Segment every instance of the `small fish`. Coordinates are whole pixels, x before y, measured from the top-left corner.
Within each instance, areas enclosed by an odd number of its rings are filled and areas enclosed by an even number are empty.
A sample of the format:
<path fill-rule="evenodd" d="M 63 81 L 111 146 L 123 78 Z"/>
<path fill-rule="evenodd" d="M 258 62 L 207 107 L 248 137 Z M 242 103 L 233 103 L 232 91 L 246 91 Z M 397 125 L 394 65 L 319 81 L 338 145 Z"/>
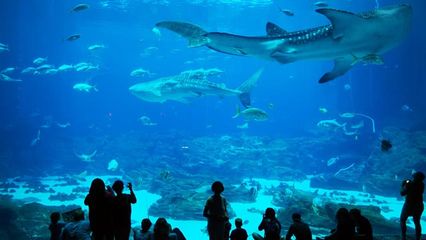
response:
<path fill-rule="evenodd" d="M 406 104 L 401 106 L 401 110 L 404 112 L 413 112 L 413 109 L 408 105 Z"/>
<path fill-rule="evenodd" d="M 320 107 L 319 110 L 321 113 L 327 113 L 328 111 L 328 109 L 323 107 Z"/>
<path fill-rule="evenodd" d="M 91 85 L 87 83 L 78 83 L 74 85 L 73 88 L 75 90 L 83 92 L 91 92 L 92 90 L 94 91 L 98 91 L 98 88 L 97 90 L 96 86 Z"/>
<path fill-rule="evenodd" d="M 392 144 L 390 140 L 384 139 L 382 140 L 381 141 L 381 151 L 383 152 L 387 152 L 392 148 Z"/>
<path fill-rule="evenodd" d="M 295 15 L 294 12 L 288 9 L 280 9 L 281 12 L 288 16 L 294 16 Z"/>
<path fill-rule="evenodd" d="M 146 70 L 142 68 L 137 68 L 139 69 L 136 69 L 132 71 L 131 70 L 130 76 L 135 77 L 143 77 L 147 75 L 147 76 L 151 76 L 153 74 L 148 70 Z"/>
<path fill-rule="evenodd" d="M 75 12 L 79 12 L 85 10 L 87 10 L 90 6 L 87 4 L 77 4 L 77 5 L 73 7 L 71 11 Z"/>
<path fill-rule="evenodd" d="M 264 121 L 268 119 L 268 116 L 266 112 L 258 108 L 251 107 L 247 108 L 242 111 L 241 111 L 239 107 L 237 107 L 237 109 L 236 114 L 232 117 L 235 118 L 241 116 L 247 121 L 253 120 L 256 121 Z"/>
<path fill-rule="evenodd" d="M 347 90 L 351 90 L 351 85 L 349 84 L 345 84 L 344 86 L 344 90 L 349 91 Z"/>
<path fill-rule="evenodd" d="M 159 38 L 161 37 L 161 33 L 159 29 L 160 28 L 154 27 L 152 30 L 152 31 L 158 39 Z"/>
<path fill-rule="evenodd" d="M 248 129 L 249 127 L 249 125 L 247 121 L 246 123 L 245 123 L 241 125 L 237 125 L 237 128 L 240 129 Z"/>
<path fill-rule="evenodd" d="M 60 66 L 57 70 L 61 72 L 64 72 L 69 71 L 73 69 L 73 66 L 72 65 L 64 64 Z"/>
<path fill-rule="evenodd" d="M 355 129 L 359 129 L 364 127 L 364 121 L 362 120 L 358 123 L 350 126 L 350 128 Z"/>
<path fill-rule="evenodd" d="M 0 43 L 0 53 L 4 52 L 9 51 L 9 48 L 6 44 Z"/>
<path fill-rule="evenodd" d="M 24 69 L 21 71 L 21 74 L 33 74 L 37 69 L 33 67 L 28 67 Z"/>
<path fill-rule="evenodd" d="M 67 41 L 74 41 L 79 39 L 80 38 L 80 34 L 76 34 L 72 35 L 66 38 Z"/>
<path fill-rule="evenodd" d="M 13 67 L 9 67 L 4 69 L 0 72 L 1 73 L 6 74 L 14 72 L 16 69 Z"/>
<path fill-rule="evenodd" d="M 327 162 L 327 165 L 328 167 L 333 165 L 338 162 L 339 158 L 340 157 L 334 157 L 330 158 Z"/>
<path fill-rule="evenodd" d="M 105 47 L 105 45 L 101 44 L 95 44 L 88 47 L 89 52 L 90 51 L 93 51 L 101 49 L 104 49 Z"/>
<path fill-rule="evenodd" d="M 148 126 L 155 126 L 158 124 L 154 122 L 152 122 L 152 120 L 147 116 L 141 116 L 139 119 L 139 121 L 141 121 L 143 125 Z"/>
<path fill-rule="evenodd" d="M 56 123 L 56 125 L 60 128 L 66 128 L 72 125 L 68 122 L 64 123 L 66 124 Z"/>
<path fill-rule="evenodd" d="M 269 109 L 273 109 L 274 108 L 274 104 L 273 103 L 269 103 L 268 106 Z"/>
<path fill-rule="evenodd" d="M 318 1 L 313 4 L 317 7 L 323 8 L 326 7 L 328 7 L 328 3 L 322 1 Z"/>
<path fill-rule="evenodd" d="M 355 117 L 355 114 L 353 113 L 343 113 L 338 115 L 341 117 L 344 118 L 351 118 Z"/>
<path fill-rule="evenodd" d="M 8 76 L 4 74 L 0 73 L 0 81 L 11 82 L 21 82 L 23 81 L 19 79 L 15 79 Z"/>
<path fill-rule="evenodd" d="M 40 57 L 36 58 L 33 62 L 33 64 L 37 65 L 41 65 L 47 62 L 48 58 L 47 57 L 43 58 L 44 57 Z"/>

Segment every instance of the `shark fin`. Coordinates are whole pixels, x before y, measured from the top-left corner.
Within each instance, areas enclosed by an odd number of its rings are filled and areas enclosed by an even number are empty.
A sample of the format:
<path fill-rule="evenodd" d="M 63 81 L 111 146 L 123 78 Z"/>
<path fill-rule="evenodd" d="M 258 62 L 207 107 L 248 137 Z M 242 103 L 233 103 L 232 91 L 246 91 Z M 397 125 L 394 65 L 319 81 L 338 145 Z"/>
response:
<path fill-rule="evenodd" d="M 349 25 L 354 26 L 359 25 L 357 26 L 362 26 L 361 23 L 364 19 L 358 15 L 355 14 L 350 12 L 341 10 L 326 8 L 323 8 L 315 10 L 319 13 L 327 17 L 330 21 L 333 27 L 333 38 L 337 40 L 342 38 L 343 37 L 344 37 Z"/>
<path fill-rule="evenodd" d="M 280 27 L 278 25 L 271 22 L 267 22 L 266 27 L 267 36 L 273 37 L 286 35 L 288 32 Z"/>
<path fill-rule="evenodd" d="M 329 72 L 323 75 L 319 81 L 319 83 L 324 83 L 332 80 L 344 74 L 348 71 L 350 70 L 353 65 L 353 57 L 351 56 L 346 56 L 348 57 L 344 57 L 335 59 L 334 64 L 334 66 L 331 72 Z"/>
<path fill-rule="evenodd" d="M 237 89 L 238 90 L 241 92 L 238 97 L 239 97 L 241 104 L 246 108 L 250 107 L 251 103 L 250 91 L 256 84 L 263 71 L 263 68 L 262 68 L 258 70 L 251 76 L 251 77 L 240 85 Z"/>
<path fill-rule="evenodd" d="M 160 22 L 155 25 L 156 27 L 165 28 L 178 34 L 187 39 L 189 43 L 189 47 L 198 47 L 203 46 L 207 44 L 209 39 L 204 35 L 208 33 L 207 32 L 201 28 L 195 25 L 189 23 L 173 21 L 164 21 Z"/>

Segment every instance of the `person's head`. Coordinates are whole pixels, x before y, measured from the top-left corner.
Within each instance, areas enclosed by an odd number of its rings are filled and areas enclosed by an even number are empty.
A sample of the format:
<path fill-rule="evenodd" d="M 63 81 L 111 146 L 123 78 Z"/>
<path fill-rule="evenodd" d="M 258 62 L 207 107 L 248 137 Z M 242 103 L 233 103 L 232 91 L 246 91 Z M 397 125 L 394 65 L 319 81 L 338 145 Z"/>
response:
<path fill-rule="evenodd" d="M 418 171 L 412 174 L 412 176 L 414 181 L 418 182 L 422 182 L 425 178 L 425 176 L 422 172 Z"/>
<path fill-rule="evenodd" d="M 103 180 L 99 178 L 95 178 L 92 182 L 90 188 L 89 193 L 93 195 L 97 196 L 105 194 L 105 184 Z"/>
<path fill-rule="evenodd" d="M 293 213 L 292 216 L 292 220 L 295 222 L 300 222 L 301 220 L 301 214 L 297 213 Z"/>
<path fill-rule="evenodd" d="M 224 191 L 224 187 L 223 183 L 219 181 L 216 181 L 212 184 L 211 189 L 215 194 L 220 194 Z"/>
<path fill-rule="evenodd" d="M 243 224 L 243 222 L 241 218 L 236 218 L 235 220 L 235 224 L 236 228 L 241 228 Z"/>
<path fill-rule="evenodd" d="M 350 218 L 348 209 L 344 208 L 339 208 L 337 212 L 336 213 L 336 221 L 339 222 L 345 221 L 349 219 Z"/>
<path fill-rule="evenodd" d="M 265 211 L 265 215 L 264 213 L 265 218 L 271 219 L 275 219 L 275 210 L 272 208 L 267 208 Z"/>
<path fill-rule="evenodd" d="M 123 181 L 119 180 L 117 180 L 113 183 L 112 188 L 117 194 L 121 194 L 122 193 L 124 188 L 124 184 Z"/>
<path fill-rule="evenodd" d="M 355 220 L 360 218 L 361 216 L 361 211 L 358 209 L 354 208 L 350 210 L 349 213 L 352 218 L 355 219 Z"/>
<path fill-rule="evenodd" d="M 54 212 L 52 213 L 51 213 L 50 217 L 51 223 L 55 224 L 59 222 L 60 218 L 60 213 L 58 212 Z"/>
<path fill-rule="evenodd" d="M 142 232 L 146 232 L 151 228 L 152 224 L 153 223 L 149 220 L 151 219 L 145 218 L 141 221 L 141 228 Z"/>
<path fill-rule="evenodd" d="M 165 218 L 159 217 L 161 218 L 158 218 L 154 226 L 154 235 L 155 239 L 167 239 L 170 232 L 171 231 L 170 226 Z"/>
<path fill-rule="evenodd" d="M 81 209 L 76 209 L 73 213 L 73 220 L 76 221 L 80 221 L 84 220 L 84 213 L 82 209 L 80 208 Z"/>

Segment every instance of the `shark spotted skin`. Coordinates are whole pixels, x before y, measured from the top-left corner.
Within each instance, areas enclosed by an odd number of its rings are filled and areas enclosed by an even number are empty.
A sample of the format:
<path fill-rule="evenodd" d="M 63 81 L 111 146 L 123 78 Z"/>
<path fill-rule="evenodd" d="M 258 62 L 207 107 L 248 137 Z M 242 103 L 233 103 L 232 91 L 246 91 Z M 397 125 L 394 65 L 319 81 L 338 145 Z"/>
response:
<path fill-rule="evenodd" d="M 263 69 L 261 69 L 256 72 L 236 89 L 227 88 L 223 83 L 215 83 L 207 80 L 209 70 L 196 70 L 186 71 L 174 76 L 165 77 L 150 81 L 136 84 L 130 87 L 129 90 L 132 94 L 145 101 L 163 103 L 170 100 L 186 103 L 192 98 L 210 95 L 219 96 L 238 96 L 244 107 L 250 107 L 250 91 L 255 85 L 258 79 L 262 73 Z"/>
<path fill-rule="evenodd" d="M 324 83 L 334 79 L 344 74 L 360 61 L 366 63 L 382 63 L 381 55 L 398 45 L 408 33 L 411 25 L 412 7 L 403 3 L 401 5 L 385 7 L 357 14 L 341 10 L 326 8 L 317 9 L 316 11 L 328 18 L 331 24 L 295 32 L 288 32 L 273 23 L 268 23 L 266 27 L 267 35 L 257 37 L 243 36 L 219 32 L 208 32 L 193 24 L 173 21 L 165 21 L 157 23 L 155 27 L 168 29 L 186 38 L 189 42 L 189 47 L 196 47 L 205 46 L 219 52 L 242 56 L 252 56 L 264 59 L 274 60 L 284 64 L 290 63 L 302 60 L 334 60 L 334 68 L 322 76 L 319 82 Z"/>

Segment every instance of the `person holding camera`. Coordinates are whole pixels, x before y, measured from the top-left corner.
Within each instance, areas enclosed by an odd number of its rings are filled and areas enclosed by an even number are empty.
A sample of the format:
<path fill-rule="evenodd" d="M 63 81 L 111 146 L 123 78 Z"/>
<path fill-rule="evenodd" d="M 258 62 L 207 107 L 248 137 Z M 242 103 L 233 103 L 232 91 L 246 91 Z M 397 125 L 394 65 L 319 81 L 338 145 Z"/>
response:
<path fill-rule="evenodd" d="M 281 238 L 281 225 L 275 215 L 275 210 L 272 208 L 267 208 L 264 213 L 262 221 L 258 227 L 259 232 L 260 231 L 264 230 L 264 237 L 262 237 L 257 233 L 253 233 L 252 235 L 255 240 L 280 240 Z"/>
<path fill-rule="evenodd" d="M 132 184 L 129 182 L 127 186 L 130 191 L 130 194 L 123 194 L 124 184 L 122 180 L 116 180 L 112 186 L 112 188 L 116 194 L 113 200 L 113 218 L 114 232 L 115 240 L 128 240 L 129 238 L 131 227 L 131 204 L 135 204 L 137 200 L 135 195 L 133 191 Z"/>
<path fill-rule="evenodd" d="M 401 196 L 405 196 L 405 201 L 401 212 L 400 221 L 401 226 L 402 240 L 406 240 L 406 233 L 407 229 L 406 222 L 409 216 L 413 216 L 413 221 L 415 225 L 416 240 L 421 240 L 421 226 L 420 221 L 424 208 L 423 199 L 424 187 L 424 183 L 425 175 L 421 172 L 416 172 L 412 175 L 413 179 L 411 180 L 404 180 L 402 183 L 400 192 Z"/>

